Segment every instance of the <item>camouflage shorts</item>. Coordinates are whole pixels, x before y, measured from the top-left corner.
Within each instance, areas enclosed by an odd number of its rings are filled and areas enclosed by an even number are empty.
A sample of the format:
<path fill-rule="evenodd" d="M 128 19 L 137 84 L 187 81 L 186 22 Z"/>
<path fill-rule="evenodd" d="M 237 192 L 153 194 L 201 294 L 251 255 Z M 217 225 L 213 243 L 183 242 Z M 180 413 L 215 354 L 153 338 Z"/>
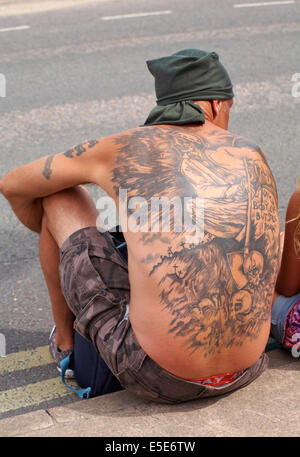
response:
<path fill-rule="evenodd" d="M 124 388 L 148 400 L 166 403 L 177 403 L 202 397 L 215 396 L 230 392 L 247 385 L 260 375 L 266 366 L 268 358 L 265 354 L 251 367 L 244 371 L 242 375 L 231 383 L 220 387 L 205 386 L 196 382 L 186 381 L 171 374 L 162 368 L 147 355 L 140 346 L 132 329 L 129 318 L 129 309 L 130 289 L 128 275 L 127 260 L 120 253 L 119 245 L 109 233 L 101 233 L 94 227 L 87 227 L 74 233 L 62 244 L 61 251 L 60 274 L 63 293 L 76 318 L 73 326 L 77 332 L 92 342 L 97 351 Z"/>

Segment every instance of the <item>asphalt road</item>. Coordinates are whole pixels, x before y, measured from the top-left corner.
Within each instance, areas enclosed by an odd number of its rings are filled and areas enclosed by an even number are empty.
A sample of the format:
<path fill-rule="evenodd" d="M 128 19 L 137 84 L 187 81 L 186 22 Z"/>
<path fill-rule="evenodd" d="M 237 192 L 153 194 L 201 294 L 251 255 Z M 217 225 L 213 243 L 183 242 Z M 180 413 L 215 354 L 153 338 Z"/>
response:
<path fill-rule="evenodd" d="M 153 79 L 146 67 L 145 60 L 169 54 L 184 48 L 192 47 L 217 51 L 232 76 L 236 95 L 229 130 L 255 140 L 264 150 L 278 185 L 280 219 L 283 224 L 287 201 L 295 186 L 296 179 L 300 174 L 300 133 L 299 129 L 300 89 L 295 83 L 300 80 L 300 1 L 264 6 L 234 7 L 243 0 L 167 0 L 163 2 L 156 0 L 107 0 L 48 11 L 42 11 L 31 14 L 22 9 L 22 2 L 18 2 L 19 14 L 5 15 L 5 1 L 0 3 L 0 75 L 0 96 L 5 79 L 6 96 L 0 98 L 0 176 L 20 165 L 46 155 L 63 151 L 82 141 L 112 134 L 142 124 L 155 103 Z M 53 323 L 48 296 L 39 267 L 37 236 L 26 229 L 17 221 L 4 198 L 0 198 L 0 333 L 5 336 L 7 358 L 0 358 L 0 418 L 78 400 L 74 395 L 67 395 L 57 381 L 56 370 L 47 353 L 48 336 Z M 95 200 L 101 194 L 101 190 L 92 189 Z M 152 13 L 147 15 L 129 16 L 139 13 Z"/>

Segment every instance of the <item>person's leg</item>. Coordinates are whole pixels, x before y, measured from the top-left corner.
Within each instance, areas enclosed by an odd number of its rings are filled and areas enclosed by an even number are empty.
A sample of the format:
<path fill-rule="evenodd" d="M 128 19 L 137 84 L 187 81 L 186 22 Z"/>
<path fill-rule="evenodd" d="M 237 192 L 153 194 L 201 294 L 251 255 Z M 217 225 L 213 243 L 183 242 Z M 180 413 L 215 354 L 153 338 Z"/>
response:
<path fill-rule="evenodd" d="M 39 246 L 39 253 L 41 266 L 47 286 L 52 307 L 53 317 L 56 327 L 55 341 L 60 350 L 66 351 L 74 346 L 73 336 L 73 327 L 74 316 L 69 308 L 61 291 L 59 272 L 59 264 L 60 258 L 58 246 L 48 229 L 44 219 L 40 235 Z"/>
<path fill-rule="evenodd" d="M 95 226 L 98 213 L 92 199 L 87 191 L 82 186 L 59 192 L 43 199 L 44 213 L 39 245 L 40 259 L 42 269 L 47 285 L 52 306 L 53 316 L 56 327 L 56 345 L 62 350 L 73 348 L 73 322 L 74 318 L 73 314 L 69 308 L 61 290 L 59 274 L 59 248 L 70 235 L 79 229 L 90 226 Z"/>

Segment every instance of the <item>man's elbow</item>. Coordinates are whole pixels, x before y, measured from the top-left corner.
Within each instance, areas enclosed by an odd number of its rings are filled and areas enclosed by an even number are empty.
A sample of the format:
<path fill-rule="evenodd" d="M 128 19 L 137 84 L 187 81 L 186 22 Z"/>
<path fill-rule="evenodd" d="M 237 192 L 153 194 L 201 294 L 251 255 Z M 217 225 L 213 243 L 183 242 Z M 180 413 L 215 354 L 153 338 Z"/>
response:
<path fill-rule="evenodd" d="M 9 192 L 7 186 L 7 184 L 4 178 L 3 177 L 0 181 L 0 193 L 6 198 L 8 198 L 8 194 Z"/>
<path fill-rule="evenodd" d="M 14 196 L 14 193 L 12 187 L 10 183 L 10 179 L 7 178 L 7 175 L 5 175 L 0 181 L 0 193 L 7 199 L 8 199 Z"/>
<path fill-rule="evenodd" d="M 0 181 L 0 191 L 6 199 L 10 201 L 11 199 L 18 198 L 24 198 L 24 195 L 20 194 L 20 190 L 18 188 L 18 182 L 15 178 L 14 173 L 15 172 L 11 171 L 10 172 L 5 175 L 4 175 Z"/>

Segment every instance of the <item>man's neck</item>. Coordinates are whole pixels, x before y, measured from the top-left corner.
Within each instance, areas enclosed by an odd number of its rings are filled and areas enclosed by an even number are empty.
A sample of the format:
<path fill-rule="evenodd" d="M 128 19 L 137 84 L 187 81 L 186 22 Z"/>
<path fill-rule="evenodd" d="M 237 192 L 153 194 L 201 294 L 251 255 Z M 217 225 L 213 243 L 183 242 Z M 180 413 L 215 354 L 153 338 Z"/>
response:
<path fill-rule="evenodd" d="M 205 119 L 206 121 L 213 122 L 213 113 L 212 109 L 211 104 L 209 101 L 196 101 L 192 102 L 200 106 L 203 111 L 205 115 Z"/>

